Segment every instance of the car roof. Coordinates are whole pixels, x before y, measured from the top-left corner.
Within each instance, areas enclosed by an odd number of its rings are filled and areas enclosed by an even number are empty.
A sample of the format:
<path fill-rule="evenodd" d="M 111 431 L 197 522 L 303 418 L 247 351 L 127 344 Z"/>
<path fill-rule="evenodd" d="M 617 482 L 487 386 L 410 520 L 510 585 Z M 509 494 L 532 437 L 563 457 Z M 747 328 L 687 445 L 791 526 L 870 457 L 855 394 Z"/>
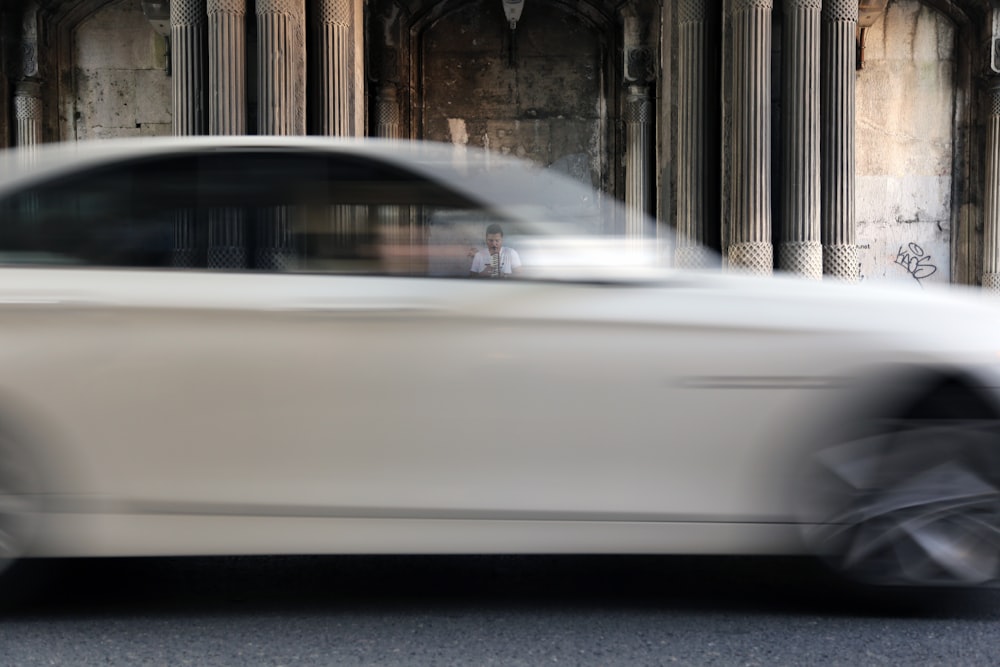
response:
<path fill-rule="evenodd" d="M 346 138 L 307 136 L 250 136 L 242 135 L 103 139 L 43 144 L 30 148 L 0 150 L 0 196 L 35 183 L 122 161 L 207 151 L 234 150 L 255 150 L 311 151 L 371 158 L 415 173 L 466 193 L 487 205 L 506 206 L 513 192 L 521 202 L 568 207 L 594 206 L 596 199 L 613 199 L 602 196 L 588 185 L 563 174 L 536 166 L 525 160 L 487 152 L 476 147 L 421 140 L 402 140 L 375 138 Z"/>

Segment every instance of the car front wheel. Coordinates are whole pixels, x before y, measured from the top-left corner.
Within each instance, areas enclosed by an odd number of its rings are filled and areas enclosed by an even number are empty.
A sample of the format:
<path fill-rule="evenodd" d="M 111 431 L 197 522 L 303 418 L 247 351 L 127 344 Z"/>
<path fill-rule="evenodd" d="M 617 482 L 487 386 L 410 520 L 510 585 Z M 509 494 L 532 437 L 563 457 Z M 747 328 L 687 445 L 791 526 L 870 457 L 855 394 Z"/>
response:
<path fill-rule="evenodd" d="M 940 586 L 968 587 L 994 583 L 1000 576 L 1000 422 L 983 403 L 973 408 L 977 396 L 958 386 L 950 386 L 946 395 L 938 391 L 912 403 L 895 418 L 865 419 L 852 423 L 832 445 L 820 447 L 813 455 L 804 487 L 808 518 L 803 527 L 806 544 L 836 571 L 854 581 L 877 585 Z"/>

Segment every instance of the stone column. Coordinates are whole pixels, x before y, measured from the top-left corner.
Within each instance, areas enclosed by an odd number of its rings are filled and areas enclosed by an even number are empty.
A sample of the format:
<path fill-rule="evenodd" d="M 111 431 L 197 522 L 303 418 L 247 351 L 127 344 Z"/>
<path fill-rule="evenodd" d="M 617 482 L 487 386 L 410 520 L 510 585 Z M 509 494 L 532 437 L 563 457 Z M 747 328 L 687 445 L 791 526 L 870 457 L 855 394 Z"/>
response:
<path fill-rule="evenodd" d="M 247 102 L 246 95 L 246 17 L 246 0 L 207 0 L 208 32 L 209 92 L 209 133 L 213 135 L 241 135 L 246 133 Z"/>
<path fill-rule="evenodd" d="M 34 147 L 42 142 L 42 114 L 43 108 L 41 94 L 41 84 L 35 81 L 22 81 L 15 84 L 13 102 L 15 122 L 15 146 L 22 147 Z"/>
<path fill-rule="evenodd" d="M 356 134 L 354 126 L 354 51 L 353 0 L 313 0 L 315 4 L 314 43 L 317 52 L 312 61 L 315 65 L 313 101 L 315 106 L 316 132 L 323 135 L 352 136 Z"/>
<path fill-rule="evenodd" d="M 38 58 L 38 6 L 31 2 L 23 11 L 21 16 L 20 55 L 18 71 L 19 80 L 15 81 L 13 95 L 14 129 L 14 145 L 20 147 L 34 147 L 42 142 L 43 109 Z M 0 33 L 0 48 L 4 48 L 3 37 Z"/>
<path fill-rule="evenodd" d="M 392 82 L 382 83 L 376 96 L 375 121 L 375 136 L 388 139 L 398 139 L 402 138 L 401 117 L 396 84 Z M 416 213 L 409 208 L 394 206 L 383 206 L 378 208 L 380 226 L 388 243 L 399 243 L 402 236 L 402 229 L 407 226 L 406 221 L 416 217 Z"/>
<path fill-rule="evenodd" d="M 626 183 L 626 236 L 632 238 L 642 238 L 651 200 L 651 183 L 649 157 L 651 150 L 652 106 L 646 86 L 633 85 L 629 87 L 625 103 L 626 159 L 625 179 Z"/>
<path fill-rule="evenodd" d="M 623 42 L 623 65 L 622 78 L 626 87 L 623 107 L 625 174 L 625 236 L 632 239 L 642 239 L 646 234 L 646 222 L 652 207 L 653 106 L 650 97 L 650 87 L 656 79 L 657 73 L 655 50 L 651 46 L 653 36 L 650 31 L 650 17 L 644 14 L 639 2 L 624 2 L 620 8 Z M 656 234 L 651 228 L 649 234 Z"/>
<path fill-rule="evenodd" d="M 258 135 L 306 135 L 306 91 L 305 0 L 256 0 L 257 34 L 257 89 Z M 292 250 L 288 210 L 282 206 L 260 211 L 255 234 L 256 246 L 254 265 L 259 270 L 284 270 Z"/>
<path fill-rule="evenodd" d="M 707 109 L 707 75 L 705 57 L 706 23 L 707 17 L 706 0 L 678 0 L 678 47 L 677 142 L 676 231 L 675 265 L 682 268 L 702 268 L 709 264 L 708 256 L 704 251 L 709 238 L 706 195 L 709 176 L 708 172 Z"/>
<path fill-rule="evenodd" d="M 366 55 L 368 51 L 365 38 L 366 34 L 365 17 L 368 0 L 354 0 L 353 11 L 353 42 L 354 46 L 353 59 L 353 90 L 358 92 L 353 97 L 353 126 L 355 136 L 366 136 L 368 120 L 365 96 L 367 71 L 366 66 Z"/>
<path fill-rule="evenodd" d="M 822 195 L 821 222 L 824 274 L 849 282 L 858 282 L 859 267 L 855 225 L 855 155 L 854 138 L 855 116 L 855 38 L 858 19 L 858 0 L 824 0 L 822 12 L 822 93 L 821 104 L 822 130 L 821 187 Z"/>
<path fill-rule="evenodd" d="M 247 130 L 246 61 L 246 0 L 207 0 L 209 81 L 209 133 L 213 135 L 243 135 Z M 212 269 L 233 269 L 246 267 L 245 219 L 242 210 L 218 208 L 209 210 L 206 266 Z"/>
<path fill-rule="evenodd" d="M 205 0 L 170 0 L 171 61 L 173 129 L 174 135 L 205 135 L 206 128 L 205 81 L 205 41 L 207 17 L 205 11 Z"/>
<path fill-rule="evenodd" d="M 773 7 L 772 0 L 733 0 L 731 20 L 733 40 L 733 78 L 732 143 L 734 148 L 731 175 L 731 221 L 728 255 L 729 266 L 733 269 L 770 276 L 773 266 L 773 250 L 771 242 L 770 132 L 771 114 L 770 60 L 772 36 L 771 20 Z"/>
<path fill-rule="evenodd" d="M 820 135 L 819 94 L 821 44 L 820 25 L 821 0 L 784 0 L 782 93 L 783 109 L 783 217 L 779 250 L 779 268 L 812 279 L 822 279 L 823 255 L 820 220 Z"/>
<path fill-rule="evenodd" d="M 258 85 L 258 135 L 304 135 L 306 131 L 305 86 L 306 67 L 305 58 L 305 9 L 304 0 L 257 0 L 256 7 L 258 35 L 257 57 Z"/>
<path fill-rule="evenodd" d="M 986 147 L 986 179 L 984 195 L 984 225 L 983 244 L 984 248 L 982 286 L 984 290 L 996 294 L 1000 294 L 1000 78 L 994 78 L 989 90 Z"/>
<path fill-rule="evenodd" d="M 397 92 L 395 84 L 389 83 L 381 86 L 377 94 L 376 103 L 376 121 L 375 136 L 395 139 L 401 137 L 401 117 Z"/>

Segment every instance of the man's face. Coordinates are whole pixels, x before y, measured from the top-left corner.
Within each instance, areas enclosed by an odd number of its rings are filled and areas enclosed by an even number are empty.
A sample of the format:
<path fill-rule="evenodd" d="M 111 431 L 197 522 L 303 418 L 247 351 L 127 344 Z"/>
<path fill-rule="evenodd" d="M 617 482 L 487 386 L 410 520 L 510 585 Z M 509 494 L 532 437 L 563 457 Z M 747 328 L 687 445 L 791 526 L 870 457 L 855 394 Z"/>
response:
<path fill-rule="evenodd" d="M 503 235 L 498 233 L 488 234 L 486 237 L 487 246 L 490 254 L 496 254 L 499 252 L 503 242 Z"/>

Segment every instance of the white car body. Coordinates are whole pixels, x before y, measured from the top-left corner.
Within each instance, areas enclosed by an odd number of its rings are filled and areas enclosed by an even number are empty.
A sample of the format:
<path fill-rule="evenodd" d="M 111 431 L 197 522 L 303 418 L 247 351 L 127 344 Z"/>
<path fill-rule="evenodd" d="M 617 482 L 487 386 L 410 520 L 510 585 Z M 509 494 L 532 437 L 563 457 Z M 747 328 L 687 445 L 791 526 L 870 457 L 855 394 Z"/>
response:
<path fill-rule="evenodd" d="M 906 368 L 960 374 L 991 398 L 1000 395 L 1000 311 L 985 297 L 960 289 L 914 291 L 664 268 L 606 260 L 603 250 L 552 260 L 522 280 L 25 265 L 0 267 L 0 411 L 8 458 L 31 484 L 6 495 L 26 535 L 15 556 L 78 556 L 312 553 L 809 553 L 803 486 L 809 459 L 832 426 L 851 419 L 857 398 L 907 381 Z M 129 155 L 221 145 L 293 146 L 388 155 L 381 145 L 247 138 L 186 140 L 56 149 L 55 167 L 14 168 L 0 178 L 0 198 L 87 162 L 70 154 L 116 159 Z M 521 238 L 529 258 L 559 250 L 559 238 Z M 459 189 L 462 172 L 436 163 L 425 167 Z"/>

